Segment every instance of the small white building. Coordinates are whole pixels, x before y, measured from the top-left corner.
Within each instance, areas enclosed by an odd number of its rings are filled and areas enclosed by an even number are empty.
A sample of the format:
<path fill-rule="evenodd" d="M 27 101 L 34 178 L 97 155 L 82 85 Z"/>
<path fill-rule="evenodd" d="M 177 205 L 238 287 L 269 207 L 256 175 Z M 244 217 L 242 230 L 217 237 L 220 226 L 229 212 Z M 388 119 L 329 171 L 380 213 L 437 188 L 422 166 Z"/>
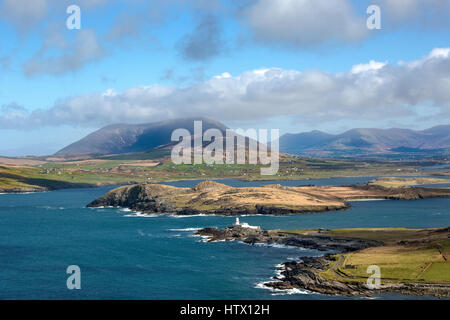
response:
<path fill-rule="evenodd" d="M 241 223 L 239 217 L 236 217 L 236 220 L 234 226 L 239 226 L 239 227 L 252 229 L 259 230 L 261 229 L 260 226 L 252 226 L 245 222 Z"/>

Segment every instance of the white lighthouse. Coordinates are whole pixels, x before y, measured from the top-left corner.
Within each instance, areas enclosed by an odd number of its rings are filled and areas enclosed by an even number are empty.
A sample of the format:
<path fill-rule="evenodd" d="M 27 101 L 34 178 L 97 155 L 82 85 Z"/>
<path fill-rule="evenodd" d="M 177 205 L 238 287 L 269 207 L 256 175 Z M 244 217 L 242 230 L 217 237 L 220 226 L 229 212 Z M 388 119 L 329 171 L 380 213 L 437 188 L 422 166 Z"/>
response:
<path fill-rule="evenodd" d="M 234 226 L 238 226 L 239 227 L 253 229 L 260 230 L 260 227 L 258 226 L 252 226 L 245 222 L 241 223 L 240 222 L 240 221 L 239 217 L 236 217 L 236 220 Z"/>

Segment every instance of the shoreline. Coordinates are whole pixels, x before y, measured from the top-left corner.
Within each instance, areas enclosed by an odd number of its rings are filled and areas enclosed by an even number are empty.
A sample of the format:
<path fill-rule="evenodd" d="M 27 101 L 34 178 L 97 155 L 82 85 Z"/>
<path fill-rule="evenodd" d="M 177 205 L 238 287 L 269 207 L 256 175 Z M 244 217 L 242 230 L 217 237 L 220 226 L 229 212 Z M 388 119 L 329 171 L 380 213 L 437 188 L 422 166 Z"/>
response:
<path fill-rule="evenodd" d="M 146 214 L 174 214 L 178 216 L 207 215 L 239 216 L 244 215 L 277 215 L 308 214 L 341 210 L 352 208 L 351 202 L 382 200 L 416 200 L 439 197 L 450 197 L 450 189 L 410 187 L 402 188 L 388 188 L 381 186 L 367 184 L 363 185 L 329 186 L 306 186 L 290 187 L 279 184 L 264 185 L 256 187 L 233 187 L 213 181 L 206 180 L 190 188 L 173 186 L 161 184 L 138 184 L 116 188 L 89 203 L 86 207 L 119 207 Z"/>
<path fill-rule="evenodd" d="M 121 184 L 104 182 L 95 184 L 81 183 L 79 185 L 48 188 L 44 186 L 35 188 L 28 188 L 0 189 L 0 194 L 19 194 L 36 193 L 56 191 L 59 190 L 85 188 L 96 188 L 114 186 L 119 187 L 124 186 L 128 186 L 136 184 L 161 184 L 174 182 L 193 181 L 208 181 L 215 180 L 219 181 L 226 180 L 233 180 L 245 182 L 262 182 L 285 181 L 304 181 L 349 178 L 367 178 L 372 180 L 387 177 L 396 177 L 400 178 L 405 177 L 420 177 L 427 178 L 433 176 L 429 174 L 416 175 L 416 173 L 412 173 L 409 175 L 394 175 L 394 174 L 374 176 L 370 175 L 350 175 L 321 177 L 304 177 L 306 178 L 296 177 L 292 178 L 288 177 L 280 177 L 257 179 L 249 179 L 243 176 L 239 177 L 232 176 L 230 177 L 218 177 L 220 178 L 210 177 L 206 178 L 202 177 L 183 179 L 155 180 L 147 181 L 143 182 L 133 181 Z M 54 180 L 62 183 L 70 183 L 70 181 L 60 180 Z M 433 184 L 431 185 L 439 187 L 439 183 Z M 412 187 L 421 185 L 411 185 Z M 450 184 L 450 177 L 449 179 L 448 178 Z"/>
<path fill-rule="evenodd" d="M 269 246 L 273 244 L 293 246 L 327 252 L 323 255 L 315 257 L 301 256 L 295 260 L 278 264 L 274 277 L 270 280 L 256 284 L 263 288 L 277 291 L 304 290 L 314 293 L 333 295 L 356 296 L 369 296 L 387 293 L 398 293 L 419 296 L 433 296 L 441 298 L 450 298 L 450 283 L 404 282 L 390 282 L 382 283 L 379 289 L 370 289 L 366 284 L 367 278 L 350 278 L 337 272 L 337 268 L 341 266 L 343 254 L 356 253 L 367 249 L 387 247 L 385 243 L 378 241 L 364 239 L 332 236 L 327 234 L 327 230 L 314 232 L 305 230 L 301 233 L 292 233 L 288 231 L 264 230 L 252 230 L 235 225 L 224 229 L 206 228 L 196 231 L 194 235 L 202 237 L 205 242 L 238 241 L 250 245 L 264 244 Z M 441 229 L 421 229 L 422 232 L 437 233 L 441 232 L 449 233 L 450 227 Z M 323 278 L 324 272 L 336 273 L 332 278 Z M 336 255 L 340 256 L 336 261 Z"/>

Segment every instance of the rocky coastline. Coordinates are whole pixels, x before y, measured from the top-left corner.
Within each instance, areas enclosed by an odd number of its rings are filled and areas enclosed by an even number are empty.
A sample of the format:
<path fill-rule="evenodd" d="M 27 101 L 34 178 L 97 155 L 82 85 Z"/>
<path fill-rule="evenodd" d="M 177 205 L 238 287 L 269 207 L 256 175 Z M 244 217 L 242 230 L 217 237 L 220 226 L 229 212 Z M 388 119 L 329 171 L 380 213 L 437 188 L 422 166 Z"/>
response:
<path fill-rule="evenodd" d="M 410 283 L 382 283 L 379 289 L 370 289 L 366 283 L 366 279 L 347 279 L 336 273 L 337 279 L 333 280 L 322 278 L 319 273 L 329 270 L 331 265 L 340 263 L 336 259 L 336 253 L 356 252 L 371 247 L 383 246 L 384 244 L 379 241 L 330 236 L 325 234 L 327 230 L 301 234 L 276 231 L 258 230 L 234 226 L 223 229 L 207 228 L 199 230 L 194 234 L 206 238 L 208 242 L 223 241 L 240 241 L 252 245 L 259 243 L 269 244 L 278 244 L 313 249 L 321 251 L 332 252 L 319 257 L 299 257 L 299 261 L 291 261 L 282 263 L 282 269 L 277 277 L 265 283 L 265 287 L 278 290 L 301 289 L 323 294 L 353 296 L 357 295 L 370 296 L 390 292 L 420 296 L 450 297 L 450 284 Z"/>
<path fill-rule="evenodd" d="M 383 244 L 376 241 L 369 241 L 358 239 L 338 238 L 320 234 L 314 235 L 309 235 L 291 234 L 287 232 L 279 232 L 247 228 L 239 226 L 232 226 L 224 229 L 212 228 L 206 228 L 196 231 L 195 235 L 207 237 L 209 242 L 220 241 L 241 241 L 245 243 L 253 245 L 258 243 L 262 243 L 270 245 L 275 244 L 289 246 L 294 246 L 322 251 L 330 251 L 347 252 L 359 250 L 373 246 L 378 246 Z"/>
<path fill-rule="evenodd" d="M 327 254 L 321 257 L 301 257 L 301 262 L 292 261 L 283 263 L 280 276 L 272 281 L 265 283 L 265 286 L 273 289 L 284 290 L 299 288 L 318 293 L 324 294 L 354 296 L 358 295 L 369 296 L 377 295 L 385 293 L 396 293 L 420 296 L 433 296 L 441 298 L 450 298 L 450 284 L 408 283 L 393 283 L 381 284 L 379 289 L 370 289 L 367 285 L 365 279 L 360 279 L 352 282 L 348 281 L 328 280 L 321 277 L 319 273 L 327 270 L 330 264 L 336 262 L 332 255 Z"/>
<path fill-rule="evenodd" d="M 38 187 L 34 188 L 18 188 L 4 189 L 0 189 L 0 194 L 18 194 L 35 193 L 51 191 L 49 189 L 41 187 Z"/>

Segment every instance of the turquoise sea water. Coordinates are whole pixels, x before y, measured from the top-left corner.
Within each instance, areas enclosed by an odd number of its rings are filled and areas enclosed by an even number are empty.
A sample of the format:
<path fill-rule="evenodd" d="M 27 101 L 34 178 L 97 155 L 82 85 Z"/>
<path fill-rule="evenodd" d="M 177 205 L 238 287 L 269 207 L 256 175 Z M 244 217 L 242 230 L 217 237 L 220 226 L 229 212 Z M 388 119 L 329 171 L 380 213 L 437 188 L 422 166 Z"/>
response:
<path fill-rule="evenodd" d="M 259 288 L 258 284 L 269 280 L 274 275 L 277 264 L 304 255 L 321 255 L 318 251 L 296 248 L 281 248 L 252 246 L 236 242 L 203 243 L 200 238 L 191 236 L 193 228 L 230 226 L 234 221 L 232 217 L 212 216 L 175 217 L 171 216 L 143 217 L 132 217 L 129 212 L 119 209 L 87 209 L 85 205 L 112 188 L 60 190 L 54 192 L 30 194 L 0 194 L 0 299 L 337 299 L 344 297 L 333 297 L 303 292 L 275 292 Z M 405 227 L 418 228 L 450 226 L 450 199 L 427 199 L 418 201 L 377 201 L 355 202 L 350 210 L 303 215 L 281 216 L 255 216 L 241 217 L 243 221 L 268 229 L 281 228 L 313 228 L 374 227 Z M 313 184 L 337 184 L 364 183 L 371 178 L 345 178 L 314 181 L 275 182 L 288 185 Z M 66 268 L 70 265 L 78 265 L 81 269 L 81 290 L 68 290 L 66 286 Z M 269 182 L 254 182 L 248 183 L 235 180 L 221 180 L 234 186 L 267 184 Z M 171 183 L 178 186 L 191 186 L 197 182 L 188 181 Z M 385 295 L 380 298 L 412 298 L 396 295 Z"/>

